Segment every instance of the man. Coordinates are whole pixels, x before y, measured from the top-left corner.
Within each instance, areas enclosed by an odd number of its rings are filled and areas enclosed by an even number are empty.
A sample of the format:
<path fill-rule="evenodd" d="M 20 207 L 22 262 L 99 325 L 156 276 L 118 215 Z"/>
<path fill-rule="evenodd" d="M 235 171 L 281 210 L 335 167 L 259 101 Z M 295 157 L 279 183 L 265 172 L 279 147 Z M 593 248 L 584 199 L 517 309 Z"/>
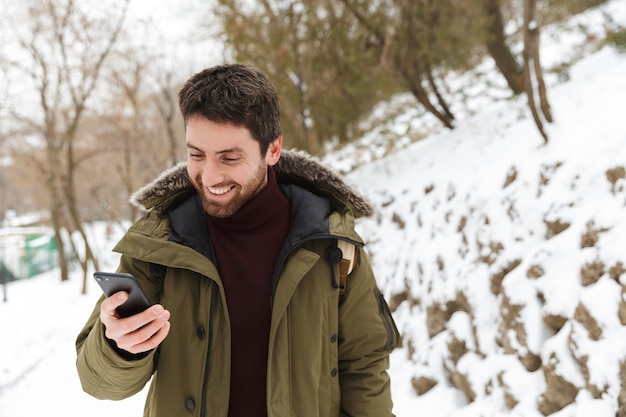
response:
<path fill-rule="evenodd" d="M 373 214 L 371 206 L 332 172 L 304 153 L 283 151 L 277 91 L 264 75 L 251 67 L 238 64 L 212 67 L 191 77 L 178 95 L 185 124 L 188 155 L 187 165 L 175 167 L 135 194 L 134 200 L 150 211 L 132 226 L 114 249 L 121 254 L 119 271 L 133 274 L 155 306 L 131 317 L 120 318 L 115 311 L 127 298 L 125 291 L 100 300 L 77 340 L 77 368 L 84 390 L 96 398 L 117 400 L 137 393 L 152 378 L 144 415 L 163 417 L 197 416 L 226 417 L 392 416 L 392 404 L 387 371 L 390 351 L 400 343 L 399 336 L 386 304 L 378 289 L 361 239 L 354 230 L 354 217 Z M 348 248 L 356 248 L 357 258 L 345 260 L 337 241 L 349 242 Z M 354 267 L 342 289 L 338 264 L 346 262 Z"/>

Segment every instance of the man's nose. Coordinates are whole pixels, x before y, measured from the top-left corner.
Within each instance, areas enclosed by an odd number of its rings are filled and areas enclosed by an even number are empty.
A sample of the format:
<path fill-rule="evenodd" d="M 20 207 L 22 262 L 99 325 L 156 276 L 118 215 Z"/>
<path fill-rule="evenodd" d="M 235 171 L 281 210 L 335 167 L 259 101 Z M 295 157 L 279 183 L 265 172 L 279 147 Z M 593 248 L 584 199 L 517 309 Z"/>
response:
<path fill-rule="evenodd" d="M 217 162 L 213 161 L 208 161 L 203 165 L 202 178 L 203 184 L 206 186 L 212 186 L 220 184 L 224 181 L 225 177 L 221 168 Z"/>

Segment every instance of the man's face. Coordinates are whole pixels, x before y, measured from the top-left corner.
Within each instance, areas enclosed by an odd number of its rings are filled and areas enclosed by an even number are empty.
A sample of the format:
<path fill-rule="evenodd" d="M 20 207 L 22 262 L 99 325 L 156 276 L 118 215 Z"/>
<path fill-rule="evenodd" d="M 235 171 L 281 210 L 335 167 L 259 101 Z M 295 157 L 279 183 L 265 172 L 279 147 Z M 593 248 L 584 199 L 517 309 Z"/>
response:
<path fill-rule="evenodd" d="M 267 166 L 276 164 L 280 156 L 282 137 L 280 136 L 270 145 L 265 156 L 260 154 L 260 145 L 251 135 L 248 128 L 214 122 L 200 116 L 193 116 L 187 121 L 186 138 L 188 153 L 188 175 L 201 197 L 204 208 L 211 217 L 225 218 L 232 215 L 263 188 L 267 182 Z"/>

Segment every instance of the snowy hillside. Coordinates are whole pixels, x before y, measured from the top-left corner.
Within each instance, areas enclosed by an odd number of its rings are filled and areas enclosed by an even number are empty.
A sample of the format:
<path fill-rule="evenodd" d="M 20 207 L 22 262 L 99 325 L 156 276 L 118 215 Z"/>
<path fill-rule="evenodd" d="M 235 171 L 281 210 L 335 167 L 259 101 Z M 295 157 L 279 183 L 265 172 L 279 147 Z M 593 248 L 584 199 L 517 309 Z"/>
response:
<path fill-rule="evenodd" d="M 626 404 L 618 399 L 626 374 L 626 239 L 626 123 L 626 55 L 608 47 L 578 62 L 570 71 L 570 80 L 549 90 L 556 122 L 549 127 L 550 142 L 545 146 L 530 118 L 523 100 L 493 105 L 459 125 L 454 131 L 442 133 L 357 170 L 347 177 L 380 208 L 376 220 L 361 223 L 380 280 L 404 337 L 404 348 L 393 355 L 393 369 L 397 416 L 418 416 L 426 408 L 429 416 L 538 416 L 551 414 L 561 416 L 614 416 L 620 404 L 625 416 Z"/>

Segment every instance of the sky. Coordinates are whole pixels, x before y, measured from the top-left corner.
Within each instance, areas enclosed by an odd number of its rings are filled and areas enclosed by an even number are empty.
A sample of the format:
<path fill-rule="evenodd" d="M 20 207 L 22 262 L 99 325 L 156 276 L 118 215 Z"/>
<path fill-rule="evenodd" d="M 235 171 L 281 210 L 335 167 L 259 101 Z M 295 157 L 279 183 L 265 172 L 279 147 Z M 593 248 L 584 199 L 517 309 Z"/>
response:
<path fill-rule="evenodd" d="M 616 0 L 571 22 L 571 29 L 545 30 L 542 48 L 545 66 L 582 56 L 562 78 L 549 77 L 549 98 L 556 121 L 546 127 L 551 141 L 545 146 L 530 118 L 523 99 L 501 102 L 487 99 L 497 94 L 477 94 L 475 100 L 454 104 L 463 116 L 453 131 L 437 129 L 424 141 L 397 140 L 399 151 L 383 158 L 381 150 L 387 143 L 383 131 L 410 132 L 412 126 L 428 123 L 428 117 L 417 117 L 413 109 L 363 138 L 362 143 L 332 154 L 326 161 L 338 170 L 360 166 L 345 177 L 379 209 L 376 218 L 359 222 L 359 232 L 365 237 L 379 284 L 387 298 L 406 290 L 410 297 L 393 314 L 404 337 L 404 347 L 392 353 L 390 372 L 396 417 L 428 417 L 540 416 L 535 403 L 545 388 L 541 371 L 528 372 L 496 343 L 502 298 L 489 291 L 490 277 L 515 259 L 521 262 L 502 282 L 504 296 L 513 304 L 521 305 L 520 318 L 528 336 L 526 346 L 516 346 L 517 350 L 529 349 L 546 361 L 554 353 L 557 372 L 580 387 L 586 383 L 574 357 L 588 355 L 591 383 L 609 388 L 598 400 L 582 388 L 575 403 L 555 413 L 554 417 L 614 416 L 619 392 L 619 362 L 626 357 L 626 333 L 617 316 L 625 275 L 617 282 L 604 273 L 594 285 L 582 286 L 578 278 L 583 265 L 599 259 L 609 267 L 626 261 L 626 184 L 622 178 L 613 189 L 606 177 L 607 169 L 626 165 L 626 125 L 623 121 L 626 102 L 626 53 L 607 46 L 594 53 L 585 38 L 589 32 L 601 31 L 607 15 L 619 22 L 626 22 L 626 2 Z M 74 270 L 69 282 L 60 284 L 53 272 L 6 286 L 7 301 L 0 303 L 0 417 L 53 416 L 93 416 L 141 416 L 145 391 L 120 402 L 95 400 L 82 392 L 75 370 L 74 341 L 100 293 L 95 282 L 90 281 L 87 295 L 80 295 L 81 276 Z M 441 333 L 431 338 L 426 331 L 426 305 L 452 300 L 459 291 L 465 294 L 474 314 L 455 312 Z M 124 230 L 116 228 L 108 240 L 101 224 L 90 229 L 103 261 L 103 270 L 115 270 L 118 257 L 109 251 Z M 596 318 L 603 335 L 595 342 L 572 316 L 580 303 Z M 465 373 L 477 396 L 471 404 L 446 378 L 446 367 Z M 451 339 L 464 340 L 470 351 L 453 365 L 444 356 Z M 547 332 L 540 317 L 548 313 L 571 318 L 558 333 Z M 439 383 L 427 394 L 417 397 L 410 379 L 427 375 Z M 580 239 L 589 226 L 603 230 L 595 247 L 581 248 Z M 547 240 L 545 221 L 566 221 L 571 227 Z M 519 400 L 514 410 L 507 410 L 502 401 L 506 391 Z M 545 275 L 531 281 L 525 271 L 539 264 Z M 494 252 L 488 248 L 497 241 L 502 248 Z M 491 265 L 478 260 L 491 257 Z M 516 179 L 504 187 L 507 177 Z"/>
<path fill-rule="evenodd" d="M 220 42 L 216 42 L 211 36 L 217 34 L 218 25 L 212 21 L 213 16 L 210 9 L 215 1 L 197 0 L 174 1 L 144 0 L 131 0 L 129 7 L 129 22 L 140 21 L 146 22 L 155 29 L 145 35 L 151 35 L 151 39 L 145 39 L 162 53 L 170 58 L 172 66 L 180 68 L 180 63 L 185 62 L 184 72 L 199 71 L 208 66 L 217 64 L 222 62 L 225 54 Z M 197 27 L 201 27 L 201 32 L 198 31 Z"/>

